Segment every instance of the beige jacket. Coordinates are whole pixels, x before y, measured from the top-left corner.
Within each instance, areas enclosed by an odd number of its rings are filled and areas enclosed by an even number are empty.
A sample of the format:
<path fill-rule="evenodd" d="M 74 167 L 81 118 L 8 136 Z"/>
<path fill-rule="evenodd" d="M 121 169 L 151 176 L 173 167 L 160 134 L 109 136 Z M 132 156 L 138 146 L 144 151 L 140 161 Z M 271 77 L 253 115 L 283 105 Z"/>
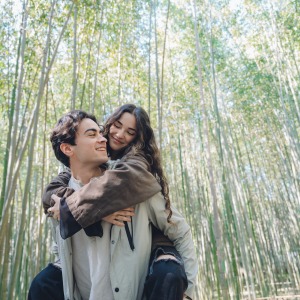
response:
<path fill-rule="evenodd" d="M 111 285 L 113 289 L 115 300 L 141 300 L 148 267 L 148 263 L 151 249 L 152 236 L 151 223 L 161 230 L 174 244 L 177 250 L 181 255 L 183 260 L 188 280 L 188 286 L 186 293 L 192 300 L 195 286 L 198 266 L 195 250 L 189 225 L 176 209 L 173 206 L 172 224 L 167 223 L 167 216 L 164 205 L 165 201 L 160 193 L 158 193 L 141 204 L 136 205 L 135 214 L 132 221 L 133 227 L 133 237 L 135 249 L 133 252 L 130 248 L 124 228 L 113 226 L 110 237 L 103 236 L 102 238 L 110 238 L 111 243 L 110 256 L 111 261 L 110 270 Z M 72 264 L 72 250 L 70 238 L 64 240 L 60 237 L 57 224 L 55 234 L 57 240 L 58 248 L 58 253 L 60 257 L 63 276 L 65 299 L 80 299 L 73 277 Z"/>
<path fill-rule="evenodd" d="M 118 279 L 122 272 L 117 266 L 124 266 L 125 270 L 132 269 L 127 261 L 127 255 L 114 256 L 111 267 L 115 274 L 111 276 L 112 283 L 116 280 L 116 286 L 120 281 L 123 290 L 133 283 L 133 290 L 140 295 L 146 274 L 145 265 L 148 265 L 151 248 L 151 222 L 165 234 L 157 238 L 158 244 L 165 245 L 170 244 L 165 235 L 173 241 L 176 248 L 182 256 L 184 263 L 189 285 L 186 294 L 192 298 L 197 271 L 197 262 L 189 226 L 176 209 L 172 207 L 173 213 L 171 220 L 178 219 L 172 227 L 166 222 L 165 202 L 160 192 L 160 186 L 148 169 L 148 164 L 142 156 L 136 156 L 123 159 L 115 164 L 99 179 L 94 179 L 84 187 L 67 198 L 68 205 L 75 219 L 82 225 L 87 226 L 116 211 L 140 203 L 136 208 L 136 215 L 133 219 L 133 224 L 140 224 L 136 229 L 134 226 L 133 235 L 135 247 L 141 242 L 142 251 L 130 250 L 124 229 L 113 227 L 111 239 L 113 246 L 118 237 L 122 239 L 112 249 L 112 254 L 117 253 L 115 249 L 127 249 L 131 254 L 128 258 L 138 255 L 135 260 L 129 261 L 136 267 L 141 267 L 136 274 L 140 274 L 139 280 L 122 283 L 122 279 Z M 54 192 L 60 196 L 69 196 L 73 191 L 66 187 L 70 177 L 70 173 L 63 173 L 53 181 L 46 189 L 43 198 L 45 212 L 51 204 L 51 196 Z M 58 248 L 65 249 L 69 255 L 64 254 L 61 258 L 62 262 L 65 266 L 64 278 L 70 282 L 71 266 L 71 252 L 70 239 L 63 241 L 58 234 Z M 67 296 L 76 288 L 69 282 L 68 287 Z M 142 213 L 137 214 L 137 209 L 141 209 Z M 119 298 L 123 299 L 136 299 L 134 298 Z M 88 213 L 92 215 L 90 220 Z M 140 218 L 139 222 L 134 220 Z M 140 259 L 142 263 L 137 263 Z"/>

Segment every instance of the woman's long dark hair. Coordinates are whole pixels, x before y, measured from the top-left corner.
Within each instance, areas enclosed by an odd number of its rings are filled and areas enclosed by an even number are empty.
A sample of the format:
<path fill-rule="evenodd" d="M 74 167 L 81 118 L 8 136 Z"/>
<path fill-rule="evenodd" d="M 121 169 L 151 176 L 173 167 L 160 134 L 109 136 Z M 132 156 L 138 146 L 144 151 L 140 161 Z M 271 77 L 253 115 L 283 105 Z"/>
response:
<path fill-rule="evenodd" d="M 108 153 L 112 159 L 119 159 L 126 155 L 130 153 L 134 153 L 143 155 L 149 164 L 150 168 L 149 172 L 150 171 L 157 180 L 160 185 L 162 189 L 162 194 L 166 202 L 165 207 L 170 212 L 167 219 L 169 223 L 172 213 L 170 206 L 169 189 L 168 183 L 163 171 L 161 163 L 160 151 L 158 149 L 153 130 L 150 124 L 150 120 L 148 115 L 142 107 L 138 107 L 133 104 L 125 104 L 116 109 L 114 113 L 109 117 L 104 126 L 104 136 L 109 140 L 108 134 L 111 126 L 126 112 L 131 114 L 135 116 L 137 129 L 136 136 L 134 140 L 128 146 L 121 150 L 117 152 L 113 151 L 107 142 Z"/>

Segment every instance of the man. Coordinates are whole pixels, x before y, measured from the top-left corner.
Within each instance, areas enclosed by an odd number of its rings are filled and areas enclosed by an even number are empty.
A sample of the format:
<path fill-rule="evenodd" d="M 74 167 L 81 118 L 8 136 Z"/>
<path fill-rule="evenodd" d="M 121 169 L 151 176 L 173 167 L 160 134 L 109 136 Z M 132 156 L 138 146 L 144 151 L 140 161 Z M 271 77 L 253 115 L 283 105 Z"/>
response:
<path fill-rule="evenodd" d="M 141 299 L 146 276 L 151 247 L 151 222 L 174 242 L 180 252 L 184 254 L 184 261 L 195 269 L 197 264 L 189 227 L 182 216 L 173 208 L 172 224 L 167 223 L 165 211 L 165 203 L 161 193 L 157 193 L 153 197 L 135 207 L 136 211 L 131 230 L 132 237 L 134 241 L 134 248 L 128 244 L 127 233 L 123 227 L 111 226 L 106 222 L 102 222 L 103 231 L 102 238 L 88 236 L 87 230 L 81 230 L 70 238 L 65 240 L 61 239 L 58 226 L 56 220 L 55 235 L 62 267 L 64 295 L 65 299 L 116 299 Z M 68 185 L 76 190 L 94 178 L 101 176 L 104 170 L 97 167 L 103 162 L 100 157 L 107 159 L 104 149 L 106 141 L 101 135 L 100 131 L 95 122 L 88 117 L 78 119 L 72 113 L 63 117 L 58 123 L 51 136 L 51 142 L 57 158 L 71 169 L 72 176 Z M 134 214 L 130 211 L 125 211 L 114 215 L 111 223 L 122 221 L 129 221 L 128 217 Z M 75 127 L 66 128 L 72 121 Z M 74 140 L 69 138 L 70 133 L 74 135 Z M 84 112 L 75 112 L 79 115 Z M 60 205 L 65 205 L 61 201 Z"/>
<path fill-rule="evenodd" d="M 81 230 L 70 239 L 65 241 L 59 238 L 59 226 L 57 221 L 52 220 L 53 226 L 56 254 L 58 256 L 55 263 L 51 264 L 40 273 L 34 280 L 30 289 L 28 299 L 39 299 L 42 294 L 49 299 L 82 299 L 95 298 L 94 294 L 108 300 L 113 298 L 109 275 L 109 235 L 110 225 L 106 222 L 102 222 L 103 235 L 107 237 L 101 241 L 89 238 L 85 231 Z M 92 179 L 102 175 L 105 170 L 98 167 L 107 162 L 108 158 L 106 148 L 106 140 L 101 133 L 95 117 L 82 111 L 72 111 L 61 118 L 58 122 L 51 135 L 51 140 L 55 154 L 58 160 L 71 169 L 72 176 L 68 185 L 76 190 L 81 187 Z M 130 218 L 125 215 L 131 216 L 134 214 L 128 210 L 110 216 L 103 218 L 119 226 L 124 226 L 123 221 L 130 221 Z M 75 279 L 74 283 L 73 277 L 67 275 L 72 267 Z M 66 253 L 74 252 L 72 260 Z M 60 268 L 62 266 L 68 268 L 61 273 Z M 116 216 L 119 218 L 115 221 Z M 63 280 L 64 286 L 61 285 Z"/>

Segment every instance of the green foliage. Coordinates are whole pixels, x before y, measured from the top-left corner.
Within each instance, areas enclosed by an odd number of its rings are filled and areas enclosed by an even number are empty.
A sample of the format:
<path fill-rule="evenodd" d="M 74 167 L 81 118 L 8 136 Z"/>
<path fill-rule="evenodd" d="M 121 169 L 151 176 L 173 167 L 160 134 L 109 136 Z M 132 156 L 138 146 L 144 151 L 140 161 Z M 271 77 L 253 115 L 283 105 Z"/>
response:
<path fill-rule="evenodd" d="M 117 0 L 55 1 L 51 27 L 48 28 L 52 1 L 29 1 L 26 10 L 28 14 L 27 27 L 21 23 L 24 19 L 23 0 L 0 2 L 0 124 L 2 132 L 0 143 L 0 172 L 7 181 L 7 186 L 1 186 L 1 208 L 10 203 L 1 219 L 0 228 L 1 262 L 0 299 L 25 299 L 30 282 L 34 275 L 52 259 L 49 249 L 51 237 L 41 206 L 41 197 L 44 186 L 57 174 L 59 165 L 54 157 L 49 140 L 49 133 L 59 117 L 70 109 L 73 99 L 76 108 L 94 112 L 101 122 L 120 104 L 133 102 L 146 108 L 158 138 L 162 132 L 161 150 L 166 173 L 170 183 L 171 199 L 186 217 L 191 226 L 199 258 L 199 276 L 196 294 L 198 299 L 244 298 L 298 293 L 300 281 L 299 234 L 299 172 L 300 152 L 299 143 L 300 123 L 299 82 L 300 16 L 297 1 L 225 1 L 195 2 L 196 17 L 189 2 L 179 0 L 171 1 L 167 20 L 168 1 L 125 1 Z M 196 52 L 195 23 L 200 44 L 200 53 Z M 23 55 L 18 48 L 23 42 L 26 47 Z M 13 123 L 9 122 L 9 112 L 14 114 Z M 34 123 L 37 127 L 36 135 L 32 138 Z M 13 286 L 12 276 L 20 278 Z M 76 87 L 76 98 L 72 99 L 73 88 Z M 77 19 L 75 23 L 75 12 L 73 4 L 77 9 Z M 49 70 L 48 81 L 42 84 Z M 281 288 L 284 282 L 290 283 L 287 287 Z M 162 93 L 158 104 L 158 90 Z M 43 58 L 47 64 L 43 71 Z M 202 85 L 198 83 L 202 73 Z M 6 158 L 8 169 L 4 168 Z M 40 99 L 40 105 L 34 110 Z"/>

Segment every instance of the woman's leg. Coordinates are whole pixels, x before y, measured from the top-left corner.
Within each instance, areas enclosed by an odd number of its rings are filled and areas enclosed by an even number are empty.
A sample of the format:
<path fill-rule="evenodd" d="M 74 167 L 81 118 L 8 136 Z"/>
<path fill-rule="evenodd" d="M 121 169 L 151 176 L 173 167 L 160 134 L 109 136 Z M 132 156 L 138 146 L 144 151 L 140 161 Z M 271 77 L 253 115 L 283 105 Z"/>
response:
<path fill-rule="evenodd" d="M 30 286 L 28 294 L 28 300 L 64 300 L 63 283 L 62 278 L 62 274 L 61 270 L 50 263 L 48 266 L 35 276 Z"/>
<path fill-rule="evenodd" d="M 147 300 L 182 300 L 186 289 L 188 284 L 187 279 L 184 268 L 183 263 L 179 254 L 174 247 L 168 247 L 159 247 L 153 251 L 150 260 L 149 268 L 149 272 L 145 284 L 144 293 Z"/>

